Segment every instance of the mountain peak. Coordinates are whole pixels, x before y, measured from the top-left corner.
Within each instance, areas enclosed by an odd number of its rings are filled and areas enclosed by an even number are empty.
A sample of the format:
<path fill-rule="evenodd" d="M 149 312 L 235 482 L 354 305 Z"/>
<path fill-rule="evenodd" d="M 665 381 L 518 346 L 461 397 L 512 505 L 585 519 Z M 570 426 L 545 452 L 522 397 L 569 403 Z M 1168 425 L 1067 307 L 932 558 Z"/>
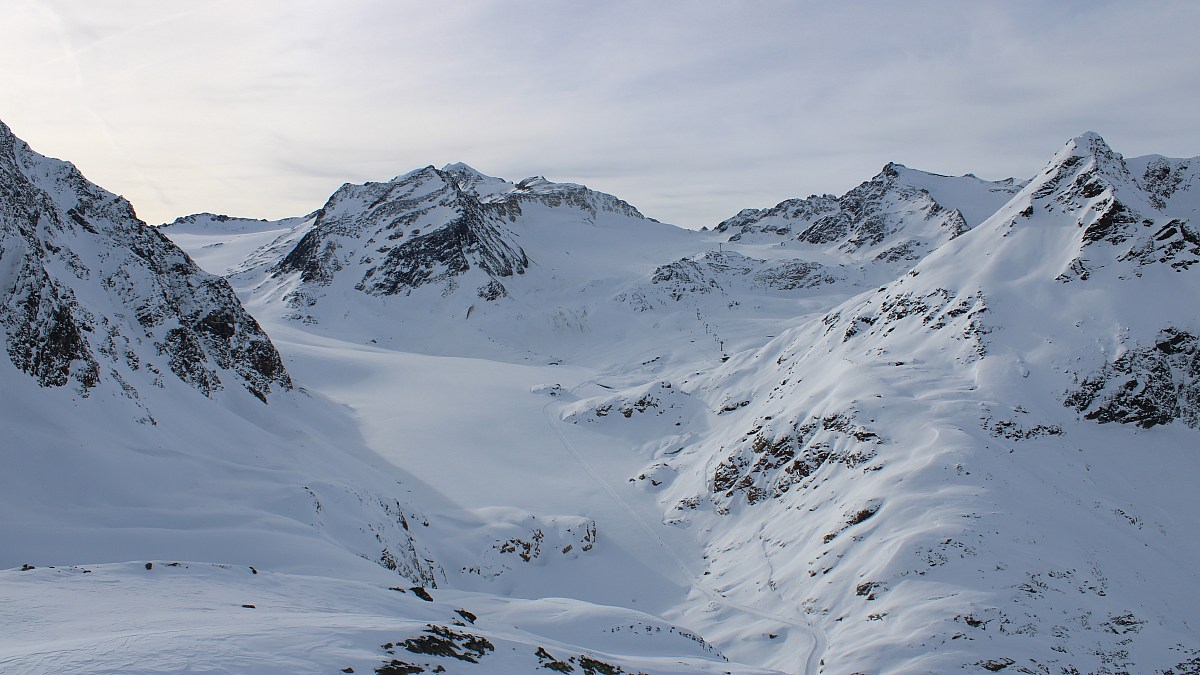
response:
<path fill-rule="evenodd" d="M 1104 169 L 1110 168 L 1114 169 L 1119 173 L 1127 173 L 1123 157 L 1114 151 L 1100 134 L 1091 131 L 1087 131 L 1075 137 L 1069 139 L 1051 161 L 1050 166 L 1066 163 L 1072 165 L 1078 164 L 1078 159 L 1095 159 L 1097 167 Z"/>
<path fill-rule="evenodd" d="M 1085 131 L 1071 140 L 1075 142 L 1086 142 L 1091 143 L 1098 142 L 1107 144 L 1099 133 L 1092 131 Z"/>
<path fill-rule="evenodd" d="M 419 176 L 430 177 L 440 176 L 440 173 L 434 165 L 430 164 L 399 175 L 393 178 L 391 182 L 396 183 L 402 182 Z"/>
<path fill-rule="evenodd" d="M 1048 163 L 1041 174 L 1049 179 L 1037 181 L 1047 183 L 1039 189 L 1040 197 L 1060 184 L 1067 184 L 1076 177 L 1086 174 L 1090 176 L 1104 176 L 1107 181 L 1115 185 L 1132 183 L 1133 179 L 1122 156 L 1114 151 L 1098 133 L 1088 131 L 1067 141 Z"/>
<path fill-rule="evenodd" d="M 448 173 L 456 173 L 473 175 L 482 177 L 486 177 L 485 175 L 464 162 L 452 162 L 442 167 L 441 171 Z"/>
<path fill-rule="evenodd" d="M 512 189 L 512 184 L 506 180 L 485 174 L 462 162 L 455 162 L 444 166 L 439 173 L 447 175 L 457 184 L 460 189 L 473 194 L 480 198 L 484 198 L 494 195 L 506 193 Z"/>
<path fill-rule="evenodd" d="M 1087 131 L 1067 141 L 1062 150 L 1076 156 L 1110 155 L 1114 154 L 1111 148 L 1100 134 L 1092 131 Z"/>
<path fill-rule="evenodd" d="M 547 180 L 544 176 L 538 175 L 525 178 L 518 182 L 516 186 L 518 190 L 523 190 L 545 185 L 549 185 L 551 182 Z"/>
<path fill-rule="evenodd" d="M 8 161 L 15 161 L 17 156 L 21 154 L 19 148 L 25 145 L 23 141 L 13 133 L 10 127 L 0 120 L 0 158 L 4 158 Z"/>

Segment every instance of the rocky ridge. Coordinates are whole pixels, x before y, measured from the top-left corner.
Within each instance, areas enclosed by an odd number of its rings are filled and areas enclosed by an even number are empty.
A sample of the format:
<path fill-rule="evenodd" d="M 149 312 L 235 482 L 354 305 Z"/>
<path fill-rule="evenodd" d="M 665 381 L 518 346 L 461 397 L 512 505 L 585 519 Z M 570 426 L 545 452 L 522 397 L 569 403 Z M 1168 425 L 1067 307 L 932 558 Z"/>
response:
<path fill-rule="evenodd" d="M 200 270 L 175 244 L 137 218 L 130 203 L 88 182 L 73 165 L 38 155 L 0 123 L 0 254 L 5 262 L 0 280 L 0 325 L 4 325 L 6 352 L 14 365 L 48 388 L 72 385 L 83 396 L 105 381 L 134 400 L 144 386 L 162 387 L 167 372 L 210 398 L 230 384 L 237 383 L 265 403 L 273 390 L 287 390 L 293 386 L 276 349 L 256 321 L 244 309 L 226 280 Z"/>
<path fill-rule="evenodd" d="M 507 296 L 509 279 L 524 273 L 532 263 L 512 229 L 518 226 L 524 211 L 533 208 L 565 209 L 584 213 L 584 218 L 594 218 L 600 212 L 617 213 L 630 218 L 644 218 L 636 209 L 619 199 L 578 185 L 552 183 L 538 176 L 513 183 L 484 175 L 463 164 L 452 164 L 440 170 L 429 165 L 385 183 L 343 186 L 330 198 L 292 250 L 273 269 L 278 276 L 298 273 L 304 287 L 288 296 L 299 311 L 315 302 L 321 286 L 329 286 L 342 272 L 353 277 L 355 290 L 374 296 L 408 295 L 423 287 L 434 288 L 445 297 L 456 292 L 460 286 L 471 286 L 478 298 L 489 302 Z"/>
<path fill-rule="evenodd" d="M 715 231 L 728 235 L 729 241 L 760 240 L 788 240 L 834 252 L 847 261 L 913 262 L 944 242 L 959 236 L 979 223 L 1020 189 L 1021 184 L 1013 179 L 991 182 L 968 176 L 953 178 L 910 169 L 900 164 L 889 163 L 874 177 L 840 196 L 821 195 L 786 200 L 769 209 L 747 209 L 716 225 Z"/>

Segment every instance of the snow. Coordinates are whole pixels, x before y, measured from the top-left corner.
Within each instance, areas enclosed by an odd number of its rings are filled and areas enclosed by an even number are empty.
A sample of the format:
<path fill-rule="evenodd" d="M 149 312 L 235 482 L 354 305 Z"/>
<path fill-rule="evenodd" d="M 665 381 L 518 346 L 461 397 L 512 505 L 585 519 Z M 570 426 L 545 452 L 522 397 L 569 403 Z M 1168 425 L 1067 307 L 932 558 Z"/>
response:
<path fill-rule="evenodd" d="M 905 184 L 927 191 L 936 202 L 959 210 L 970 225 L 977 225 L 987 219 L 1012 198 L 1015 188 L 1019 188 L 1021 183 L 1011 178 L 999 181 L 987 181 L 972 175 L 957 177 L 943 176 L 899 166 L 900 180 Z"/>
<path fill-rule="evenodd" d="M 1200 316 L 1178 300 L 1198 293 L 1185 226 L 1170 222 L 1192 217 L 1193 160 L 1121 159 L 1094 133 L 1071 140 L 1030 182 L 940 176 L 892 164 L 862 191 L 887 224 L 880 244 L 802 241 L 751 226 L 740 239 L 653 222 L 615 197 L 539 178 L 512 183 L 459 164 L 419 169 L 387 182 L 343 186 L 319 213 L 275 223 L 195 215 L 161 229 L 211 273 L 224 274 L 278 349 L 297 390 L 273 393 L 267 406 L 234 386 L 213 399 L 168 376 L 161 389 L 136 382 L 158 425 L 139 425 L 115 385 L 101 384 L 86 399 L 73 389 L 45 389 L 0 358 L 0 416 L 13 441 L 1 450 L 0 507 L 21 516 L 0 522 L 0 597 L 10 612 L 0 644 L 0 670 L 28 672 L 214 670 L 230 672 L 371 671 L 393 658 L 456 672 L 539 673 L 548 661 L 593 658 L 635 673 L 751 673 L 1017 671 L 1149 672 L 1183 665 L 1200 655 L 1190 565 L 1199 556 L 1193 429 L 1184 415 L 1192 372 L 1154 351 L 1165 329 L 1200 335 Z M 1175 421 L 1147 428 L 1087 419 L 1121 394 L 1121 355 L 1142 353 L 1166 365 L 1128 378 L 1168 378 L 1181 401 Z M 398 647 L 445 628 L 485 639 L 494 647 L 475 664 Z M 462 225 L 484 234 L 464 246 L 468 269 L 457 271 L 408 242 Z M 367 293 L 383 247 L 414 269 L 437 269 L 436 280 Z M 279 266 L 301 244 L 323 252 L 321 274 Z M 738 218 L 794 224 L 802 199 Z M 1072 391 L 1103 374 L 1114 379 L 1081 408 L 1064 404 Z M 875 253 L 907 238 L 917 257 L 876 260 Z M 485 265 L 490 251 L 528 260 L 507 272 Z M 494 280 L 506 290 L 490 300 L 480 290 Z M 951 235 L 952 210 L 969 226 Z M 419 583 L 433 595 L 428 603 L 409 588 Z"/>
<path fill-rule="evenodd" d="M 1142 584 L 1122 590 L 1113 575 L 1157 567 L 1167 579 L 1180 573 L 1175 562 L 1114 559 L 1101 542 L 1112 541 L 1113 515 L 1155 498 L 1159 513 L 1190 512 L 1196 506 L 1180 476 L 1167 491 L 1178 504 L 1099 478 L 1093 463 L 1125 466 L 1113 453 L 1092 456 L 1112 433 L 1076 418 L 1061 402 L 1063 365 L 1097 364 L 1116 347 L 1097 353 L 1082 347 L 1112 324 L 1141 327 L 1138 339 L 1149 339 L 1164 320 L 1161 305 L 1135 301 L 1177 281 L 1172 271 L 1152 266 L 1129 278 L 1094 289 L 1053 281 L 1080 253 L 1085 229 L 1074 224 L 1105 196 L 1026 220 L 1021 214 L 1056 171 L 1027 184 L 940 177 L 893 166 L 902 182 L 952 204 L 956 200 L 975 229 L 947 242 L 881 292 L 853 274 L 824 287 L 777 293 L 744 281 L 754 260 L 830 260 L 828 252 L 759 242 L 718 242 L 728 253 L 688 253 L 713 248 L 713 238 L 629 221 L 598 222 L 535 205 L 509 227 L 534 264 L 510 284 L 511 297 L 448 316 L 446 307 L 410 295 L 406 311 L 420 311 L 419 322 L 383 318 L 392 299 L 365 309 L 361 298 L 343 290 L 342 319 L 366 313 L 388 356 L 371 359 L 383 380 L 399 381 L 403 372 L 423 385 L 401 407 L 422 412 L 385 428 L 382 407 L 398 396 L 354 374 L 334 394 L 361 414 L 373 447 L 402 436 L 440 445 L 499 481 L 481 485 L 424 458 L 389 456 L 447 494 L 471 495 L 476 514 L 488 504 L 518 505 L 531 513 L 587 515 L 598 524 L 597 557 L 615 554 L 613 569 L 657 569 L 659 594 L 640 589 L 627 596 L 577 559 L 529 583 L 519 580 L 499 586 L 505 594 L 536 596 L 540 587 L 587 600 L 653 609 L 699 631 L 732 658 L 792 672 L 816 672 L 820 660 L 866 671 L 935 671 L 1009 656 L 1061 664 L 1060 647 L 1077 663 L 1100 668 L 1134 652 L 1103 625 L 1124 617 L 1162 616 Z M 820 430 L 822 417 L 845 415 L 883 443 L 850 472 L 828 462 L 798 491 L 760 505 L 706 498 L 716 464 L 754 428 L 781 435 L 808 415 L 834 452 L 859 452 L 844 431 Z M 952 340 L 932 339 L 925 322 L 878 339 L 885 327 L 859 323 L 868 343 L 821 349 L 832 315 L 840 338 L 847 320 L 889 298 L 937 296 L 945 288 L 941 316 L 962 334 Z M 1062 186 L 1093 169 L 1120 180 L 1114 189 L 1139 209 L 1151 209 L 1097 138 L 1073 140 L 1049 165 L 1082 156 Z M 646 278 L 670 260 L 712 261 L 700 283 L 673 299 Z M 337 336 L 326 354 L 336 361 L 355 338 L 344 323 L 318 318 L 314 325 L 280 321 L 271 334 Z M 1138 628 L 1138 659 L 1193 641 L 1183 623 L 1171 620 L 1159 631 Z M 1181 461 L 1190 431 L 1174 429 L 1154 442 L 1155 472 Z M 1087 597 L 1048 605 L 1074 614 L 1049 627 L 1044 594 L 1068 592 L 1064 585 L 1085 589 Z M 256 314 L 269 315 L 271 292 L 249 277 L 239 282 Z M 968 329 L 977 312 L 986 312 L 988 357 L 980 359 Z M 1013 442 L 998 432 L 1070 428 L 1066 446 L 1053 434 Z M 539 410 L 581 464 L 572 465 L 546 434 Z M 454 432 L 448 414 L 472 410 L 473 430 Z M 1060 527 L 1042 514 L 1063 512 L 1063 495 L 1079 509 Z M 1082 473 L 1089 478 L 1077 487 L 1036 477 Z M 734 357 L 722 367 L 711 342 L 724 336 Z M 781 375 L 763 363 L 788 365 L 796 384 L 780 386 Z M 1058 646 L 1036 637 L 1047 631 L 1062 636 Z M 1110 346 L 1130 337 L 1128 329 L 1111 333 Z M 300 378 L 328 392 L 314 371 Z M 1096 521 L 1098 529 L 1081 534 L 1075 523 Z M 848 524 L 870 507 L 877 510 L 862 524 Z M 700 495 L 698 511 L 676 506 Z M 1078 644 L 1096 644 L 1091 657 L 1079 652 Z M 981 636 L 999 652 L 983 654 Z M 1028 467 L 1031 452 L 1045 467 Z"/>
<path fill-rule="evenodd" d="M 164 561 L 0 571 L 0 595 L 8 612 L 24 620 L 6 626 L 6 640 L 0 644 L 0 667 L 7 672 L 102 672 L 147 673 L 184 671 L 277 673 L 354 671 L 367 674 L 394 658 L 429 668 L 440 664 L 450 672 L 529 673 L 540 669 L 539 649 L 564 661 L 586 657 L 631 671 L 646 670 L 658 673 L 728 673 L 764 675 L 769 671 L 732 665 L 688 632 L 636 611 L 551 599 L 527 601 L 432 589 L 428 603 L 406 588 L 389 586 L 386 578 L 364 581 L 276 573 L 243 566 Z M 404 642 L 430 634 L 430 625 L 489 641 L 476 663 L 405 650 Z"/>

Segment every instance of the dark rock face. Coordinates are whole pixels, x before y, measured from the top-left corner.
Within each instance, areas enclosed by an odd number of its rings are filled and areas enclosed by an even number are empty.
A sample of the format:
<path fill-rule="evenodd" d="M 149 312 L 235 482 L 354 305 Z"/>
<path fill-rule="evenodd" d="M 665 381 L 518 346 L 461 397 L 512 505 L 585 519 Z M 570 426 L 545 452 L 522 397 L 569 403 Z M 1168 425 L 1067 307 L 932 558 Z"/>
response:
<path fill-rule="evenodd" d="M 466 197 L 461 217 L 444 227 L 406 242 L 388 251 L 381 266 L 369 269 L 357 288 L 375 295 L 395 295 L 426 284 L 446 281 L 477 266 L 492 279 L 480 289 L 480 297 L 495 299 L 508 293 L 499 279 L 523 273 L 530 263 L 521 247 L 507 242 L 501 230 L 489 222 L 482 206 Z"/>
<path fill-rule="evenodd" d="M 333 275 L 342 268 L 336 258 L 337 246 L 336 242 L 322 242 L 322 238 L 315 229 L 309 231 L 297 244 L 295 248 L 280 262 L 277 269 L 281 272 L 299 271 L 304 282 L 326 285 L 332 282 Z"/>
<path fill-rule="evenodd" d="M 842 279 L 829 268 L 818 263 L 802 261 L 785 261 L 766 268 L 755 275 L 755 281 L 763 286 L 786 291 L 807 288 L 814 288 L 823 285 L 836 283 Z"/>
<path fill-rule="evenodd" d="M 657 268 L 651 278 L 651 283 L 663 286 L 671 298 L 677 301 L 689 294 L 706 294 L 720 289 L 720 284 L 711 272 L 718 271 L 728 272 L 731 267 L 727 264 L 721 264 L 718 269 L 712 269 L 711 261 L 706 259 L 697 260 L 684 259 Z M 749 268 L 741 268 L 734 273 L 745 275 L 749 272 Z M 706 258 L 714 257 L 710 253 Z"/>
<path fill-rule="evenodd" d="M 285 389 L 292 387 L 276 349 L 254 319 L 243 308 L 226 281 L 201 271 L 182 251 L 155 230 L 138 220 L 128 202 L 89 183 L 72 165 L 37 155 L 0 123 L 0 326 L 4 328 L 6 352 L 15 366 L 47 387 L 67 386 L 73 380 L 83 395 L 105 379 L 114 380 L 128 397 L 137 398 L 134 372 L 161 387 L 161 365 L 208 396 L 221 389 L 222 370 L 265 402 L 273 386 Z"/>
<path fill-rule="evenodd" d="M 878 454 L 874 446 L 884 442 L 875 432 L 857 423 L 853 412 L 814 416 L 786 425 L 769 424 L 769 419 L 756 420 L 753 427 L 715 468 L 711 477 L 713 497 L 726 503 L 740 493 L 750 505 L 771 498 L 779 498 L 794 487 L 808 485 L 810 475 L 820 467 L 839 465 L 849 470 L 868 464 Z"/>
<path fill-rule="evenodd" d="M 786 200 L 769 209 L 744 209 L 734 216 L 718 224 L 713 230 L 720 232 L 733 232 L 732 240 L 740 239 L 741 235 L 757 229 L 766 232 L 783 236 L 792 234 L 792 226 L 784 224 L 768 225 L 759 225 L 759 222 L 774 218 L 796 221 L 814 221 L 828 214 L 836 213 L 839 208 L 839 199 L 833 195 L 813 195 L 805 199 L 792 199 Z"/>
<path fill-rule="evenodd" d="M 510 220 L 515 220 L 515 216 L 519 214 L 521 204 L 539 204 L 552 208 L 566 207 L 586 212 L 594 217 L 601 212 L 618 213 L 632 218 L 646 219 L 635 207 L 617 197 L 588 189 L 584 186 L 575 184 L 553 183 L 541 177 L 531 177 L 518 182 L 514 190 L 484 200 L 498 206 L 500 211 L 509 211 Z M 516 212 L 512 213 L 514 207 Z"/>
<path fill-rule="evenodd" d="M 1084 246 L 1102 241 L 1116 246 L 1138 235 L 1137 230 L 1146 220 L 1144 216 L 1125 202 L 1117 198 L 1117 186 L 1135 187 L 1135 182 L 1121 156 L 1114 151 L 1096 134 L 1086 134 L 1072 141 L 1074 154 L 1066 155 L 1045 170 L 1049 176 L 1032 196 L 1032 208 L 1069 213 L 1077 210 L 1079 204 L 1097 199 L 1090 209 L 1081 214 L 1077 221 L 1078 226 L 1084 229 L 1083 240 Z"/>
<path fill-rule="evenodd" d="M 1196 168 L 1191 160 L 1173 160 L 1162 157 L 1156 157 L 1147 163 L 1145 169 L 1139 177 L 1140 184 L 1150 196 L 1151 203 L 1157 208 L 1166 209 L 1171 199 L 1178 193 L 1189 189 L 1194 179 Z"/>
<path fill-rule="evenodd" d="M 1131 249 L 1129 256 L 1143 264 L 1154 262 L 1165 263 L 1177 270 L 1185 270 L 1200 262 L 1200 230 L 1188 220 L 1173 219 L 1153 233 L 1152 241 L 1140 249 Z"/>
<path fill-rule="evenodd" d="M 654 289 L 677 301 L 689 296 L 728 292 L 735 289 L 768 289 L 782 291 L 816 288 L 820 286 L 837 283 L 843 280 L 843 271 L 816 263 L 803 261 L 768 261 L 751 258 L 735 252 L 707 252 L 694 257 L 682 259 L 656 268 L 650 279 L 650 285 L 642 292 L 642 296 Z"/>
<path fill-rule="evenodd" d="M 524 252 L 499 223 L 511 211 L 502 205 L 484 204 L 476 194 L 461 189 L 455 175 L 428 167 L 389 182 L 342 186 L 319 213 L 315 225 L 277 266 L 277 273 L 300 272 L 302 281 L 320 286 L 330 285 L 340 271 L 354 267 L 365 268 L 354 288 L 378 296 L 405 295 L 424 285 L 441 284 L 448 293 L 457 286 L 456 279 L 477 268 L 488 277 L 480 289 L 480 297 L 494 299 L 507 294 L 501 279 L 523 273 L 530 263 Z"/>
<path fill-rule="evenodd" d="M 14 285 L 0 318 L 8 336 L 7 351 L 14 365 L 24 372 L 35 377 L 41 386 L 53 387 L 66 385 L 73 377 L 86 389 L 94 386 L 98 378 L 99 367 L 89 350 L 82 329 L 69 309 L 75 303 L 69 289 L 60 288 L 32 258 L 20 260 Z M 18 255 L 14 251 L 0 251 L 0 258 Z"/>
<path fill-rule="evenodd" d="M 810 226 L 797 234 L 796 238 L 803 242 L 822 244 L 844 241 L 841 247 L 848 251 L 881 244 L 895 229 L 895 215 L 890 213 L 885 202 L 889 197 L 911 202 L 924 220 L 937 219 L 944 209 L 925 192 L 897 182 L 898 174 L 896 165 L 888 164 L 879 175 L 851 190 L 838 201 L 838 210 L 820 217 Z M 952 237 L 969 229 L 961 215 L 954 212 L 943 214 Z"/>
<path fill-rule="evenodd" d="M 314 225 L 274 269 L 276 274 L 298 273 L 308 289 L 294 291 L 288 298 L 301 320 L 312 318 L 301 312 L 319 302 L 320 287 L 333 285 L 336 278 L 347 278 L 356 290 L 375 296 L 406 296 L 423 287 L 439 288 L 447 296 L 466 284 L 474 288 L 478 297 L 492 302 L 508 295 L 507 281 L 524 273 L 531 263 L 509 226 L 520 223 L 527 210 L 534 207 L 580 211 L 587 221 L 607 211 L 639 219 L 645 218 L 633 207 L 620 199 L 578 185 L 553 183 L 539 177 L 525 179 L 516 184 L 483 175 L 459 163 L 440 170 L 430 166 L 386 182 L 342 186 L 318 213 Z"/>
<path fill-rule="evenodd" d="M 1152 346 L 1141 346 L 1130 349 L 1078 383 L 1078 388 L 1067 394 L 1063 404 L 1084 414 L 1085 418 L 1103 423 L 1114 422 L 1133 424 L 1146 428 L 1179 420 L 1191 428 L 1200 428 L 1200 341 L 1193 333 L 1165 327 Z"/>

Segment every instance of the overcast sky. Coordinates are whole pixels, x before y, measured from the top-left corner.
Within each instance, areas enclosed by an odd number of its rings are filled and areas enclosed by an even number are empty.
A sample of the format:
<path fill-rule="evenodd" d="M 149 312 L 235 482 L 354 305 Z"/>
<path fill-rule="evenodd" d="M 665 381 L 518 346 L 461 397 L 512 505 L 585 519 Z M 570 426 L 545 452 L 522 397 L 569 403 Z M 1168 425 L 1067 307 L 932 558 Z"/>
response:
<path fill-rule="evenodd" d="M 535 174 L 612 192 L 661 220 L 693 227 L 713 224 L 743 208 L 770 206 L 785 198 L 848 190 L 892 161 L 939 173 L 1029 177 L 1070 137 L 1094 129 L 1122 154 L 1200 155 L 1200 2 L 1015 1 L 995 2 L 569 1 L 197 0 L 0 0 L 0 118 L 39 152 L 73 161 L 93 181 L 130 199 L 142 218 L 153 224 L 200 210 L 271 219 L 315 211 L 341 183 L 386 179 L 420 166 L 463 161 L 486 173 L 515 180 Z"/>

